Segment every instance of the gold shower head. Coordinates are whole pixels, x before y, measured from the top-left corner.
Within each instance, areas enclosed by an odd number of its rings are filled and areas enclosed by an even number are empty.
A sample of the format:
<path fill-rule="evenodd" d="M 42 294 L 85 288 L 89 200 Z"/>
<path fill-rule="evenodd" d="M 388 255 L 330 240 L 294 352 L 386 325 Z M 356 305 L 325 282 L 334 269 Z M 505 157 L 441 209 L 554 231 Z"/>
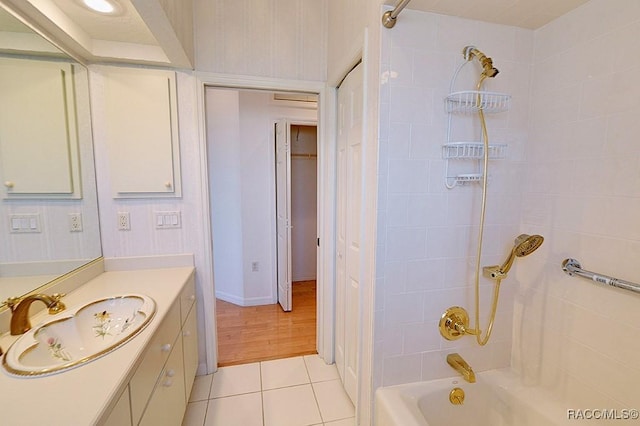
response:
<path fill-rule="evenodd" d="M 463 55 L 467 61 L 471 61 L 476 56 L 483 68 L 482 75 L 486 77 L 491 78 L 495 77 L 499 72 L 499 70 L 493 66 L 492 59 L 488 57 L 482 52 L 474 46 L 466 46 L 463 50 Z"/>
<path fill-rule="evenodd" d="M 532 253 L 542 245 L 544 238 L 540 235 L 535 235 L 521 234 L 516 238 L 511 252 L 505 262 L 500 266 L 496 265 L 483 268 L 484 276 L 491 279 L 504 278 L 510 270 L 516 257 L 523 257 Z"/>

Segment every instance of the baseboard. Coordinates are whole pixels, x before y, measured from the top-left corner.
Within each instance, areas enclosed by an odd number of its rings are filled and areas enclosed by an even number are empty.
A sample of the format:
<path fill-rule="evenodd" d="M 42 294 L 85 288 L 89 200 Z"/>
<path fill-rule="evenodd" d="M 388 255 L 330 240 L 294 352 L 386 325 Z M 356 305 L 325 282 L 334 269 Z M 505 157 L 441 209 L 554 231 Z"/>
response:
<path fill-rule="evenodd" d="M 236 305 L 245 307 L 250 306 L 267 305 L 277 303 L 270 297 L 248 298 L 242 298 L 237 296 L 222 292 L 216 291 L 216 298 Z"/>

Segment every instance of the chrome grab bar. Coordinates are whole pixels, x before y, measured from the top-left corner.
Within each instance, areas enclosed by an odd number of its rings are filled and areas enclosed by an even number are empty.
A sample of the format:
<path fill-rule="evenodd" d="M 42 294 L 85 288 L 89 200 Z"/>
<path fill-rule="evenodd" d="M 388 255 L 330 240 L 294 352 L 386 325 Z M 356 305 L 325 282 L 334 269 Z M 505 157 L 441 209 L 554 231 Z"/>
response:
<path fill-rule="evenodd" d="M 604 275 L 582 269 L 581 264 L 575 259 L 569 258 L 562 261 L 562 268 L 565 273 L 571 276 L 577 275 L 591 280 L 597 283 L 628 290 L 636 293 L 640 293 L 640 284 L 638 284 L 627 281 Z"/>

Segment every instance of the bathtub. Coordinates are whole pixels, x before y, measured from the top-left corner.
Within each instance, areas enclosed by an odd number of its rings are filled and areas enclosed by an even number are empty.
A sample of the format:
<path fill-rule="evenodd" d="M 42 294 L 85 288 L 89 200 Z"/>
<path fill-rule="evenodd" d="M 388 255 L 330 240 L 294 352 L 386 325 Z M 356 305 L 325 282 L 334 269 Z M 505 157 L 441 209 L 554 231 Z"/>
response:
<path fill-rule="evenodd" d="M 376 393 L 375 426 L 552 426 L 576 424 L 581 422 L 569 422 L 567 418 L 567 405 L 554 400 L 549 393 L 534 387 L 526 387 L 519 383 L 518 377 L 509 370 L 492 370 L 476 374 L 477 382 L 472 384 L 465 381 L 459 376 L 450 378 L 379 388 Z M 455 406 L 449 400 L 449 392 L 456 387 L 462 388 L 465 393 L 464 404 Z"/>

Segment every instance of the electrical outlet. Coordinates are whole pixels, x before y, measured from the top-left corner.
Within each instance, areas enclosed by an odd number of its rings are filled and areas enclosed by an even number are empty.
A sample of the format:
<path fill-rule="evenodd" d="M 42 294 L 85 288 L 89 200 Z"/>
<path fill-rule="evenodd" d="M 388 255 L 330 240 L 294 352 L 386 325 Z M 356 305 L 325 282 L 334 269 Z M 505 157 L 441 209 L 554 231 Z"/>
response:
<path fill-rule="evenodd" d="M 82 217 L 81 213 L 69 213 L 69 228 L 70 232 L 80 232 L 83 230 L 82 223 Z"/>
<path fill-rule="evenodd" d="M 259 262 L 255 261 L 251 263 L 252 271 L 253 272 L 258 272 L 259 270 Z"/>
<path fill-rule="evenodd" d="M 118 230 L 130 230 L 130 216 L 129 212 L 118 212 L 117 217 L 117 224 Z"/>

